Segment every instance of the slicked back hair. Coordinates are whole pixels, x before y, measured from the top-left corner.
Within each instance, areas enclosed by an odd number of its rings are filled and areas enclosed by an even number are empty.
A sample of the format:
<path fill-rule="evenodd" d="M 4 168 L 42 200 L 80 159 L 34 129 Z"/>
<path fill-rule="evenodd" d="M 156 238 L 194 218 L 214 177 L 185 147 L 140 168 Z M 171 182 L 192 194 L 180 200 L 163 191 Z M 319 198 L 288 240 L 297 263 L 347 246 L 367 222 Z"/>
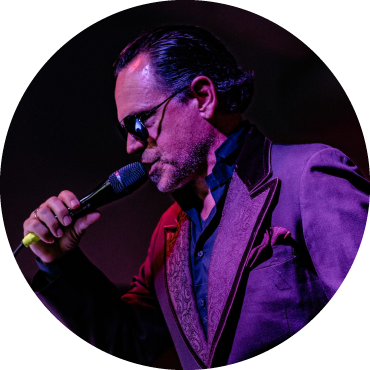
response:
<path fill-rule="evenodd" d="M 148 54 L 155 71 L 160 90 L 170 95 L 178 89 L 190 85 L 194 78 L 198 76 L 205 76 L 211 79 L 215 87 L 218 101 L 218 109 L 224 113 L 242 113 L 247 107 L 251 99 L 253 91 L 253 81 L 254 75 L 253 71 L 244 72 L 231 54 L 217 38 L 209 32 L 199 27 L 184 25 L 172 25 L 162 27 L 142 34 L 127 46 L 120 54 L 114 65 L 115 76 L 137 56 L 142 53 Z M 191 95 L 191 90 L 187 89 L 176 97 L 181 101 L 185 103 Z"/>

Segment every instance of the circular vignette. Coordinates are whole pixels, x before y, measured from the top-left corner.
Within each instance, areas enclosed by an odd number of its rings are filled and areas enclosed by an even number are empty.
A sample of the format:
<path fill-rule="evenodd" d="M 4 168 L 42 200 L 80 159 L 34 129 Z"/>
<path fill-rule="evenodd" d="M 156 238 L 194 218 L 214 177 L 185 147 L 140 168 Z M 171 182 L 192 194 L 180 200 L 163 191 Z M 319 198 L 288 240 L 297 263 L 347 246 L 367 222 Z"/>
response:
<path fill-rule="evenodd" d="M 43 79 L 43 83 L 48 84 L 48 76 L 52 76 L 61 72 L 60 70 L 52 70 L 40 77 L 39 73 L 35 74 L 38 70 L 43 73 L 41 70 L 51 68 L 46 65 L 50 64 L 50 60 L 56 57 L 56 55 L 60 56 L 61 50 L 66 48 L 70 42 L 74 43 L 76 39 L 83 37 L 83 35 L 89 32 L 93 25 L 97 26 L 92 33 L 93 37 L 95 31 L 96 35 L 100 32 L 104 32 L 108 33 L 114 30 L 101 21 L 108 19 L 96 13 L 87 19 L 85 14 L 82 18 L 80 13 L 75 19 L 72 19 L 72 13 L 70 11 L 60 15 L 60 20 L 53 18 L 42 18 L 38 19 L 36 14 L 32 15 L 32 19 L 28 20 L 28 24 L 24 19 L 22 25 L 15 21 L 13 26 L 19 29 L 23 29 L 23 42 L 15 42 L 16 46 L 10 54 L 15 58 L 10 67 L 12 70 L 12 83 L 13 89 L 7 89 L 10 91 L 14 90 L 14 85 L 18 88 L 14 93 L 17 97 L 17 102 L 21 96 L 16 95 L 21 91 L 24 91 L 28 85 L 30 87 L 35 82 L 35 78 L 39 78 Z M 313 21 L 315 24 L 315 30 L 314 34 L 309 33 L 309 31 L 304 30 L 302 24 L 305 24 L 302 18 L 306 13 L 307 16 L 307 10 L 302 10 L 295 16 L 296 20 L 287 20 L 287 17 L 277 16 L 277 18 L 285 20 L 280 22 L 276 18 L 276 22 L 282 26 L 280 27 L 285 27 L 285 24 L 292 24 L 292 28 L 286 27 L 314 50 L 330 68 L 337 78 L 338 77 L 346 91 L 355 91 L 357 86 L 356 81 L 361 80 L 359 73 L 360 73 L 361 68 L 356 68 L 356 66 L 344 68 L 351 71 L 349 77 L 343 69 L 342 64 L 351 65 L 351 57 L 356 58 L 356 56 L 362 53 L 362 49 L 354 50 L 360 41 L 356 40 L 348 43 L 348 39 L 351 35 L 350 31 L 341 28 L 339 19 L 345 17 L 352 17 L 351 12 L 349 14 L 339 13 L 339 17 L 336 17 L 336 19 L 330 18 L 330 22 L 324 17 L 328 16 L 324 13 L 320 19 L 320 14 L 311 14 L 311 19 L 316 19 L 306 24 L 306 29 L 311 29 Z M 297 95 L 302 94 L 302 90 L 293 90 L 297 89 L 297 85 L 285 85 L 285 91 L 281 86 L 281 81 L 286 80 L 286 76 L 283 72 L 287 73 L 289 77 L 291 71 L 295 70 L 296 79 L 306 82 L 307 77 L 301 76 L 300 71 L 301 71 L 300 66 L 304 66 L 308 70 L 315 71 L 315 68 L 323 68 L 327 72 L 325 68 L 318 59 L 313 58 L 314 60 L 309 63 L 305 60 L 306 64 L 301 61 L 298 64 L 297 68 L 288 68 L 290 64 L 284 64 L 285 59 L 281 56 L 276 59 L 285 69 L 281 73 L 280 79 L 275 79 L 275 88 L 281 88 L 281 91 L 292 94 L 291 99 L 296 98 L 295 104 L 299 105 Z M 19 153 L 11 153 L 17 165 L 16 167 L 18 173 L 19 164 L 27 153 L 31 153 L 36 156 L 32 159 L 34 160 L 38 159 L 38 163 L 43 161 L 47 152 L 43 152 L 37 153 L 39 144 L 37 140 L 31 138 L 32 144 L 22 154 L 20 146 L 25 143 L 22 141 L 29 141 L 32 134 L 32 130 L 37 130 L 32 121 L 28 127 L 20 133 L 16 130 L 11 134 L 15 136 L 19 136 L 21 140 L 21 145 L 17 145 L 15 148 Z M 264 115 L 260 116 L 255 111 L 262 106 L 257 104 L 255 108 L 249 113 L 254 113 L 255 123 L 271 136 L 275 136 L 279 138 L 279 132 L 275 130 L 274 126 L 264 125 L 265 119 L 268 123 L 272 121 L 272 117 L 276 111 L 285 117 L 290 114 L 293 119 L 297 116 L 287 111 L 290 105 L 286 103 L 280 105 L 284 108 L 276 108 L 268 113 L 271 115 Z M 145 26 L 152 21 L 154 24 L 157 20 L 159 24 L 167 19 L 165 14 L 156 14 L 157 16 L 156 21 L 150 20 L 153 16 L 153 10 L 155 7 L 155 3 L 147 6 L 148 11 L 143 13 L 141 19 L 138 23 L 141 25 L 134 25 L 130 30 L 130 37 L 140 30 L 140 28 Z M 337 348 L 343 348 L 343 343 L 340 342 L 344 339 L 339 339 L 342 333 L 338 329 L 336 325 L 336 320 L 332 319 L 330 313 L 325 316 L 325 322 L 329 322 L 327 329 L 324 330 L 327 334 L 330 340 L 338 346 Z M 45 190 L 54 186 L 53 182 L 64 182 L 62 178 L 66 179 L 65 184 L 67 185 L 70 180 L 65 171 L 62 174 L 59 179 L 56 175 L 51 177 L 50 173 L 58 172 L 61 170 L 47 171 L 49 170 L 42 171 L 40 168 L 41 176 L 49 175 L 50 176 L 50 180 L 45 181 L 45 189 L 42 189 L 42 196 L 40 195 L 39 199 L 49 193 L 45 193 Z M 14 241 L 18 236 L 13 237 L 12 235 L 19 235 L 19 228 L 9 228 L 9 224 L 13 223 L 21 226 L 20 219 L 12 216 L 6 224 L 6 233 L 10 244 L 14 246 Z M 40 329 L 40 326 L 49 327 L 49 323 L 43 314 L 38 315 L 36 314 L 35 316 L 39 322 L 39 325 L 32 326 L 34 324 L 27 320 L 22 324 L 25 326 L 30 325 L 32 327 L 31 332 L 35 332 Z M 212 9 L 211 13 L 227 6 L 220 4 L 207 4 L 199 7 L 200 8 L 198 16 L 194 14 L 194 22 L 198 22 L 206 8 Z M 13 208 L 15 213 L 18 212 L 20 213 L 24 211 L 17 211 L 19 210 L 23 210 L 24 200 L 19 200 L 19 202 L 14 201 L 16 208 L 12 207 L 6 208 L 8 204 L 4 198 L 2 201 L 2 212 L 3 210 L 3 202 L 7 212 L 3 218 L 6 218 L 9 213 L 9 209 Z M 354 307 L 358 305 L 353 303 L 352 307 L 347 307 L 351 305 L 346 304 L 346 311 L 348 308 L 352 315 L 352 319 L 360 325 L 360 318 L 355 313 Z M 222 26 L 215 26 L 215 30 L 219 32 L 225 39 L 233 33 L 229 29 L 222 31 Z M 37 111 L 36 118 L 43 121 L 42 125 L 47 126 L 48 120 L 50 123 L 50 115 L 46 116 Z M 95 157 L 92 157 L 100 164 L 101 169 L 97 176 L 97 178 L 101 179 L 101 175 L 105 175 L 106 173 L 104 165 L 105 164 L 104 160 L 99 160 Z M 72 101 L 72 100 L 67 100 L 68 108 L 74 112 L 79 114 L 83 113 L 78 108 Z M 74 145 L 77 147 L 81 141 L 81 137 L 85 137 L 85 133 L 83 135 L 77 134 L 79 138 L 77 139 L 67 139 L 71 142 L 69 150 Z M 353 128 L 353 132 L 346 139 L 355 140 L 361 133 L 358 132 L 358 128 Z M 5 186 L 3 185 L 4 194 L 8 197 L 15 199 L 9 195 L 10 191 L 9 186 L 14 185 L 10 182 Z M 56 105 L 55 112 L 62 113 L 67 118 L 71 118 L 65 112 L 61 105 Z M 264 56 L 270 56 L 275 54 L 265 50 L 261 45 L 260 48 L 255 50 L 259 51 Z M 115 55 L 120 51 L 118 47 L 119 42 L 110 40 L 114 46 L 111 48 L 116 50 Z M 111 112 L 109 115 L 113 119 L 112 105 L 109 101 L 104 102 Z M 96 144 L 94 140 L 89 138 L 91 141 L 88 145 L 86 150 L 90 150 Z M 351 332 L 350 336 L 354 335 L 353 330 L 355 329 L 346 324 L 346 331 Z M 288 125 L 283 132 L 282 136 L 286 137 L 287 131 L 291 131 L 292 127 Z M 360 297 L 351 295 L 350 302 L 358 302 Z M 5 171 L 2 170 L 3 174 L 9 176 L 15 176 L 15 172 Z M 81 75 L 81 80 L 87 78 L 91 78 L 95 71 L 91 71 L 86 77 Z M 340 57 L 342 49 L 344 44 L 347 58 L 343 56 Z M 269 78 L 276 70 L 273 69 L 265 73 Z M 103 85 L 108 95 L 109 88 L 113 86 L 111 84 Z M 75 156 L 75 151 L 66 159 L 70 162 Z M 310 138 L 315 138 L 317 127 L 310 134 Z M 111 16 L 107 18 L 118 19 L 118 13 L 110 15 Z M 177 20 L 181 18 L 180 15 L 171 13 L 171 16 L 175 17 Z M 271 16 L 265 15 L 264 16 L 272 21 L 275 21 L 275 17 Z M 251 56 L 245 59 L 244 63 L 250 63 L 250 59 L 254 60 Z M 53 335 L 52 331 L 45 333 L 45 338 Z M 53 35 L 53 43 L 47 42 L 51 34 Z M 70 58 L 65 56 L 63 60 L 64 63 L 68 63 Z M 247 40 L 245 44 L 254 45 L 252 40 Z M 107 67 L 109 63 L 105 60 L 100 63 Z M 25 265 L 31 262 L 28 258 L 24 260 L 24 265 Z M 348 313 L 343 311 L 339 310 L 338 316 L 342 311 L 342 314 L 348 316 Z M 324 79 L 317 82 L 318 86 L 323 81 L 327 83 L 328 81 Z M 337 139 L 345 140 L 337 132 Z M 84 126 L 85 131 L 86 131 L 89 126 L 85 121 Z M 184 11 L 184 17 L 189 17 L 188 11 Z M 122 31 L 119 37 L 128 37 Z M 341 130 L 346 127 L 344 123 L 341 123 L 340 128 Z M 79 103 L 86 104 L 86 102 L 82 97 Z M 208 20 L 204 22 L 210 27 L 211 21 Z M 46 348 L 49 341 L 45 340 L 43 344 Z M 121 151 L 117 149 L 116 155 L 122 155 Z M 99 113 L 100 117 L 104 116 L 103 109 Z M 52 145 L 47 146 L 48 151 L 53 149 Z M 230 41 L 234 50 L 238 46 L 233 45 L 233 41 Z M 104 78 L 108 78 L 110 71 L 104 75 Z M 15 102 L 13 99 L 10 105 L 15 107 Z M 324 25 L 324 22 L 328 22 L 330 26 L 328 27 Z M 244 52 L 240 51 L 240 55 L 243 59 Z M 74 78 L 78 75 L 79 69 L 74 74 Z M 59 166 L 63 164 L 63 160 L 57 163 Z M 19 185 L 14 187 L 19 193 Z M 32 337 L 30 332 L 29 342 L 32 342 Z M 351 109 L 346 100 L 347 107 L 349 111 Z M 74 87 L 78 88 L 79 83 L 75 83 Z M 356 109 L 358 109 L 356 103 L 352 102 Z M 302 140 L 301 136 L 298 135 L 298 141 Z M 355 127 L 357 121 L 353 120 L 353 124 Z M 53 167 L 50 165 L 45 165 L 49 169 Z M 87 172 L 91 172 L 91 167 L 85 171 Z M 330 139 L 330 137 L 323 136 L 326 140 Z M 30 189 L 29 193 L 31 194 L 35 190 Z M 173 9 L 170 5 L 167 9 L 171 10 Z M 59 356 L 59 350 L 57 354 L 55 349 L 55 355 Z M 48 101 L 43 95 L 44 102 Z M 115 56 L 112 51 L 110 57 Z M 56 89 L 58 89 L 60 85 L 56 84 Z M 49 348 L 50 352 L 54 352 L 52 348 Z M 108 10 L 105 15 L 111 14 Z M 266 96 L 262 93 L 261 99 Z M 362 157 L 364 152 L 362 148 L 361 155 Z M 164 203 L 169 201 L 163 198 Z M 96 259 L 102 256 L 97 254 Z M 264 81 L 265 85 L 263 86 L 267 86 L 267 81 Z M 355 34 L 352 34 L 352 38 L 355 38 Z M 58 83 L 62 83 L 62 78 L 58 82 Z M 23 109 L 29 110 L 29 106 Z M 360 143 L 363 149 L 364 143 Z M 138 261 L 142 256 L 138 255 Z M 180 3 L 175 1 L 169 3 Z M 342 39 L 338 42 L 336 38 Z M 89 48 L 90 55 L 96 55 L 91 53 Z M 81 58 L 82 61 L 87 61 L 83 58 Z M 284 72 L 286 68 L 289 72 Z M 66 75 L 70 74 L 66 70 Z M 41 91 L 36 89 L 36 93 Z M 43 93 L 47 96 L 47 91 Z M 114 143 L 118 145 L 118 140 Z M 333 333 L 331 337 L 329 331 Z M 94 37 L 89 40 L 92 42 Z M 88 155 L 86 155 L 85 162 L 87 159 Z M 21 273 L 25 274 L 24 269 Z M 358 104 L 362 103 L 360 98 L 360 100 Z M 4 148 L 8 150 L 9 146 Z M 80 31 L 78 35 L 76 31 Z M 18 105 L 18 109 L 22 109 Z M 90 137 L 94 137 L 92 133 Z M 80 186 L 80 184 L 76 184 L 76 186 Z M 81 184 L 81 192 L 83 187 Z M 324 345 L 324 341 L 320 341 Z M 92 353 L 88 355 L 94 356 Z M 75 49 L 76 53 L 79 50 Z M 324 90 L 323 95 L 326 95 Z M 366 159 L 367 163 L 368 166 L 368 159 Z M 215 18 L 219 17 L 217 14 Z M 300 31 L 295 32 L 296 29 Z M 78 46 L 76 43 L 74 47 Z M 351 98 L 352 100 L 352 94 L 350 94 Z M 88 179 L 92 181 L 95 179 Z M 324 319 L 322 323 L 324 326 Z M 342 141 L 339 142 L 343 145 Z M 158 10 L 160 7 L 158 4 Z M 136 21 L 133 18 L 132 21 Z M 326 46 L 330 44 L 330 47 Z M 99 81 L 99 77 L 96 77 Z M 280 100 L 276 104 L 281 102 Z M 365 152 L 366 150 L 366 144 L 365 146 Z M 58 178 L 58 181 L 54 180 Z M 125 27 L 122 28 L 127 30 Z M 331 92 L 330 88 L 328 91 Z M 54 141 L 54 146 L 55 144 L 55 138 Z M 342 300 L 345 301 L 344 297 Z M 93 116 L 96 112 L 95 110 Z M 234 12 L 234 16 L 236 16 Z M 34 75 L 34 79 L 32 79 Z"/>

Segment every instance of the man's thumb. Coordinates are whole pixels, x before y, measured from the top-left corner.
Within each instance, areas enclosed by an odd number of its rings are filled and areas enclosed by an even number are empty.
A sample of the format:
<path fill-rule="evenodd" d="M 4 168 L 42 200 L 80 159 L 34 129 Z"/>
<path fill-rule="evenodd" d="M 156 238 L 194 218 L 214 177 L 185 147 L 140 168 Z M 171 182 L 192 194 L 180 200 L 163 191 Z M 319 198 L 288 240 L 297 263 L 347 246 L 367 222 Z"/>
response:
<path fill-rule="evenodd" d="M 85 216 L 78 219 L 75 224 L 75 230 L 77 234 L 82 234 L 84 230 L 85 230 L 92 224 L 99 220 L 101 216 L 100 212 L 95 211 L 95 212 L 85 215 Z"/>

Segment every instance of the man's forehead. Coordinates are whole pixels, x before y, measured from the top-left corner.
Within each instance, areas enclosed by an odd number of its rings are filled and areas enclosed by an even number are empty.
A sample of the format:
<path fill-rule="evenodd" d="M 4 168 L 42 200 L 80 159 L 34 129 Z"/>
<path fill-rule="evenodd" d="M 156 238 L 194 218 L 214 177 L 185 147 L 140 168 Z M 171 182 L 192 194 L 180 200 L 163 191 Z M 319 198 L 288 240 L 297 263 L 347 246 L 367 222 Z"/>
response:
<path fill-rule="evenodd" d="M 144 54 L 141 54 L 136 57 L 124 68 L 120 72 L 117 77 L 116 84 L 116 94 L 122 93 L 126 90 L 130 90 L 138 88 L 142 88 L 147 89 L 152 87 L 154 78 L 153 69 L 150 60 L 148 56 Z"/>
<path fill-rule="evenodd" d="M 143 53 L 141 53 L 132 60 L 126 67 L 127 68 L 129 72 L 137 72 L 146 75 L 150 68 L 150 59 L 148 55 Z"/>
<path fill-rule="evenodd" d="M 136 57 L 126 66 L 120 71 L 116 79 L 115 96 L 119 119 L 125 116 L 133 114 L 137 114 L 150 109 L 157 104 L 158 98 L 161 94 L 157 86 L 155 73 L 149 58 L 146 54 L 141 54 Z"/>

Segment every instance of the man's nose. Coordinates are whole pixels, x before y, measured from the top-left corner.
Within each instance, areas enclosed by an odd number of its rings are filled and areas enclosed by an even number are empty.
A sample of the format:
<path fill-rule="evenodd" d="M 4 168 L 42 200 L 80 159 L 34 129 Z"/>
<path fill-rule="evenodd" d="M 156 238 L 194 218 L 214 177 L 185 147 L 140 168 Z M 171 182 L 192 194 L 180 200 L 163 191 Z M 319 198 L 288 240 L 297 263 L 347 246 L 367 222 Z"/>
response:
<path fill-rule="evenodd" d="M 133 138 L 132 135 L 128 134 L 127 137 L 127 152 L 128 154 L 132 154 L 140 150 L 145 148 L 147 146 L 147 142 L 141 141 L 139 141 Z"/>

